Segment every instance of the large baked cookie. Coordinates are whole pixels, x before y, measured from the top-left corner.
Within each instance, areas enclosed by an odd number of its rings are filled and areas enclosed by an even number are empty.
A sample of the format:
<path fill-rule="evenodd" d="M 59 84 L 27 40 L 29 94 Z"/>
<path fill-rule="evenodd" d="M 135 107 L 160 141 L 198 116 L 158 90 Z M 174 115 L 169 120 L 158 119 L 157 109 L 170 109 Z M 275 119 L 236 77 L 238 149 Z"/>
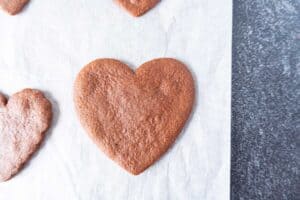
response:
<path fill-rule="evenodd" d="M 45 132 L 48 128 L 51 122 L 52 115 L 51 104 L 40 91 L 30 89 L 26 89 L 15 94 L 8 100 L 0 93 L 0 182 L 5 181 L 9 179 L 18 172 L 30 157 L 38 148 L 45 135 Z"/>
<path fill-rule="evenodd" d="M 160 0 L 114 0 L 118 3 L 130 13 L 134 16 L 140 16 L 142 15 L 154 7 Z"/>
<path fill-rule="evenodd" d="M 9 13 L 9 14 L 14 15 L 20 12 L 23 8 L 29 1 L 30 0 L 0 0 L 0 6 Z"/>
<path fill-rule="evenodd" d="M 181 131 L 191 112 L 194 99 L 194 86 L 193 79 L 191 74 L 184 64 L 174 59 L 166 58 L 161 58 L 150 61 L 142 65 L 134 72 L 125 64 L 117 60 L 109 59 L 99 59 L 92 62 L 82 69 L 76 79 L 74 89 L 74 98 L 76 109 L 81 123 L 95 143 L 112 159 L 128 171 L 136 175 L 142 172 L 162 156 L 172 144 Z"/>

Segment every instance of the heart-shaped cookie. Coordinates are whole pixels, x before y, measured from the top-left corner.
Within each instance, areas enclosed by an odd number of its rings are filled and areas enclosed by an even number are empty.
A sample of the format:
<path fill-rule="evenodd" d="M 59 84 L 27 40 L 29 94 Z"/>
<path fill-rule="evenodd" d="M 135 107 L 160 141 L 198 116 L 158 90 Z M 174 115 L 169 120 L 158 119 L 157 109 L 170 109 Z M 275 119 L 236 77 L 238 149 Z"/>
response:
<path fill-rule="evenodd" d="M 140 16 L 147 12 L 149 10 L 153 8 L 160 0 L 115 0 L 115 1 L 128 11 L 134 16 Z"/>
<path fill-rule="evenodd" d="M 112 159 L 128 171 L 136 175 L 142 172 L 162 156 L 172 144 L 181 131 L 192 110 L 194 98 L 194 86 L 193 79 L 191 74 L 184 64 L 174 59 L 166 58 L 161 58 L 150 61 L 142 65 L 134 72 L 125 64 L 117 60 L 109 59 L 99 59 L 89 64 L 81 70 L 75 82 L 74 91 L 74 99 L 77 113 L 78 113 L 81 123 L 95 143 Z"/>
<path fill-rule="evenodd" d="M 5 181 L 9 179 L 18 172 L 30 157 L 38 148 L 45 135 L 45 132 L 48 128 L 50 124 L 52 116 L 51 104 L 40 91 L 30 89 L 26 89 L 15 94 L 7 101 L 5 97 L 0 94 L 0 182 Z"/>
<path fill-rule="evenodd" d="M 30 0 L 0 0 L 0 6 L 9 13 L 9 14 L 14 15 L 20 12 L 23 8 L 29 1 Z"/>

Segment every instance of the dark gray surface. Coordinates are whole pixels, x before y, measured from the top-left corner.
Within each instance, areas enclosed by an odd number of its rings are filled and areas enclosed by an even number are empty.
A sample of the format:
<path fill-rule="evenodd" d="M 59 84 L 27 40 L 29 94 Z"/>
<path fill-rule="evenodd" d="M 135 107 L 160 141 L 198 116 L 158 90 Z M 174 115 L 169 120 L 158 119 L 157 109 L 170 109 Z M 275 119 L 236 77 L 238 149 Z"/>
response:
<path fill-rule="evenodd" d="M 243 199 L 248 200 L 269 199 L 273 200 L 282 199 L 293 200 L 300 199 L 299 159 L 300 121 L 300 0 L 234 0 L 233 59 L 232 140 L 231 200 Z"/>

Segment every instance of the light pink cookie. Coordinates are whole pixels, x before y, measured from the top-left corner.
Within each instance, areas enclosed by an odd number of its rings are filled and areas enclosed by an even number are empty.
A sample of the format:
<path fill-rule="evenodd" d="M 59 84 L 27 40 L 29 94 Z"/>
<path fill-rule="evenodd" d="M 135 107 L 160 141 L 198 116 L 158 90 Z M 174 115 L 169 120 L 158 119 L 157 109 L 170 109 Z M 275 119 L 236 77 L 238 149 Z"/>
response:
<path fill-rule="evenodd" d="M 0 181 L 5 181 L 9 179 L 18 172 L 30 157 L 38 148 L 45 135 L 45 133 L 51 122 L 52 115 L 51 104 L 40 91 L 30 89 L 26 89 L 15 94 L 7 101 L 5 97 L 0 94 Z"/>

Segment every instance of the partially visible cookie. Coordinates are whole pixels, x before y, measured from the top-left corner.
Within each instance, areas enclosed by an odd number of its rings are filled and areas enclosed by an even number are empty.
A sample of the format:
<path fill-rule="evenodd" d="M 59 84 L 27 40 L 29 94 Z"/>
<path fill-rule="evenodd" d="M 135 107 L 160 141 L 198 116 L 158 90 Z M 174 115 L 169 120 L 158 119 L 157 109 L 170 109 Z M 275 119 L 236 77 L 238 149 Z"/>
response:
<path fill-rule="evenodd" d="M 23 8 L 29 1 L 30 0 L 0 0 L 0 6 L 9 13 L 9 14 L 14 15 L 20 12 Z"/>
<path fill-rule="evenodd" d="M 124 8 L 132 14 L 132 15 L 137 17 L 142 15 L 148 11 L 149 10 L 153 8 L 160 0 L 114 0 L 118 3 Z"/>
<path fill-rule="evenodd" d="M 30 89 L 26 89 L 15 94 L 8 100 L 0 93 L 0 182 L 9 180 L 14 175 L 17 173 L 30 157 L 38 148 L 45 135 L 46 130 L 49 128 L 51 122 L 52 114 L 51 104 L 49 100 L 47 100 L 43 93 L 37 90 Z"/>
<path fill-rule="evenodd" d="M 191 74 L 185 65 L 177 60 L 169 58 L 162 58 L 147 62 L 142 65 L 134 72 L 125 64 L 117 60 L 109 59 L 99 59 L 94 61 L 83 68 L 77 77 L 74 88 L 74 98 L 76 109 L 81 123 L 95 143 L 112 159 L 129 172 L 136 175 L 142 172 L 151 165 L 163 155 L 173 143 L 181 131 L 191 112 L 194 100 L 194 82 Z"/>

